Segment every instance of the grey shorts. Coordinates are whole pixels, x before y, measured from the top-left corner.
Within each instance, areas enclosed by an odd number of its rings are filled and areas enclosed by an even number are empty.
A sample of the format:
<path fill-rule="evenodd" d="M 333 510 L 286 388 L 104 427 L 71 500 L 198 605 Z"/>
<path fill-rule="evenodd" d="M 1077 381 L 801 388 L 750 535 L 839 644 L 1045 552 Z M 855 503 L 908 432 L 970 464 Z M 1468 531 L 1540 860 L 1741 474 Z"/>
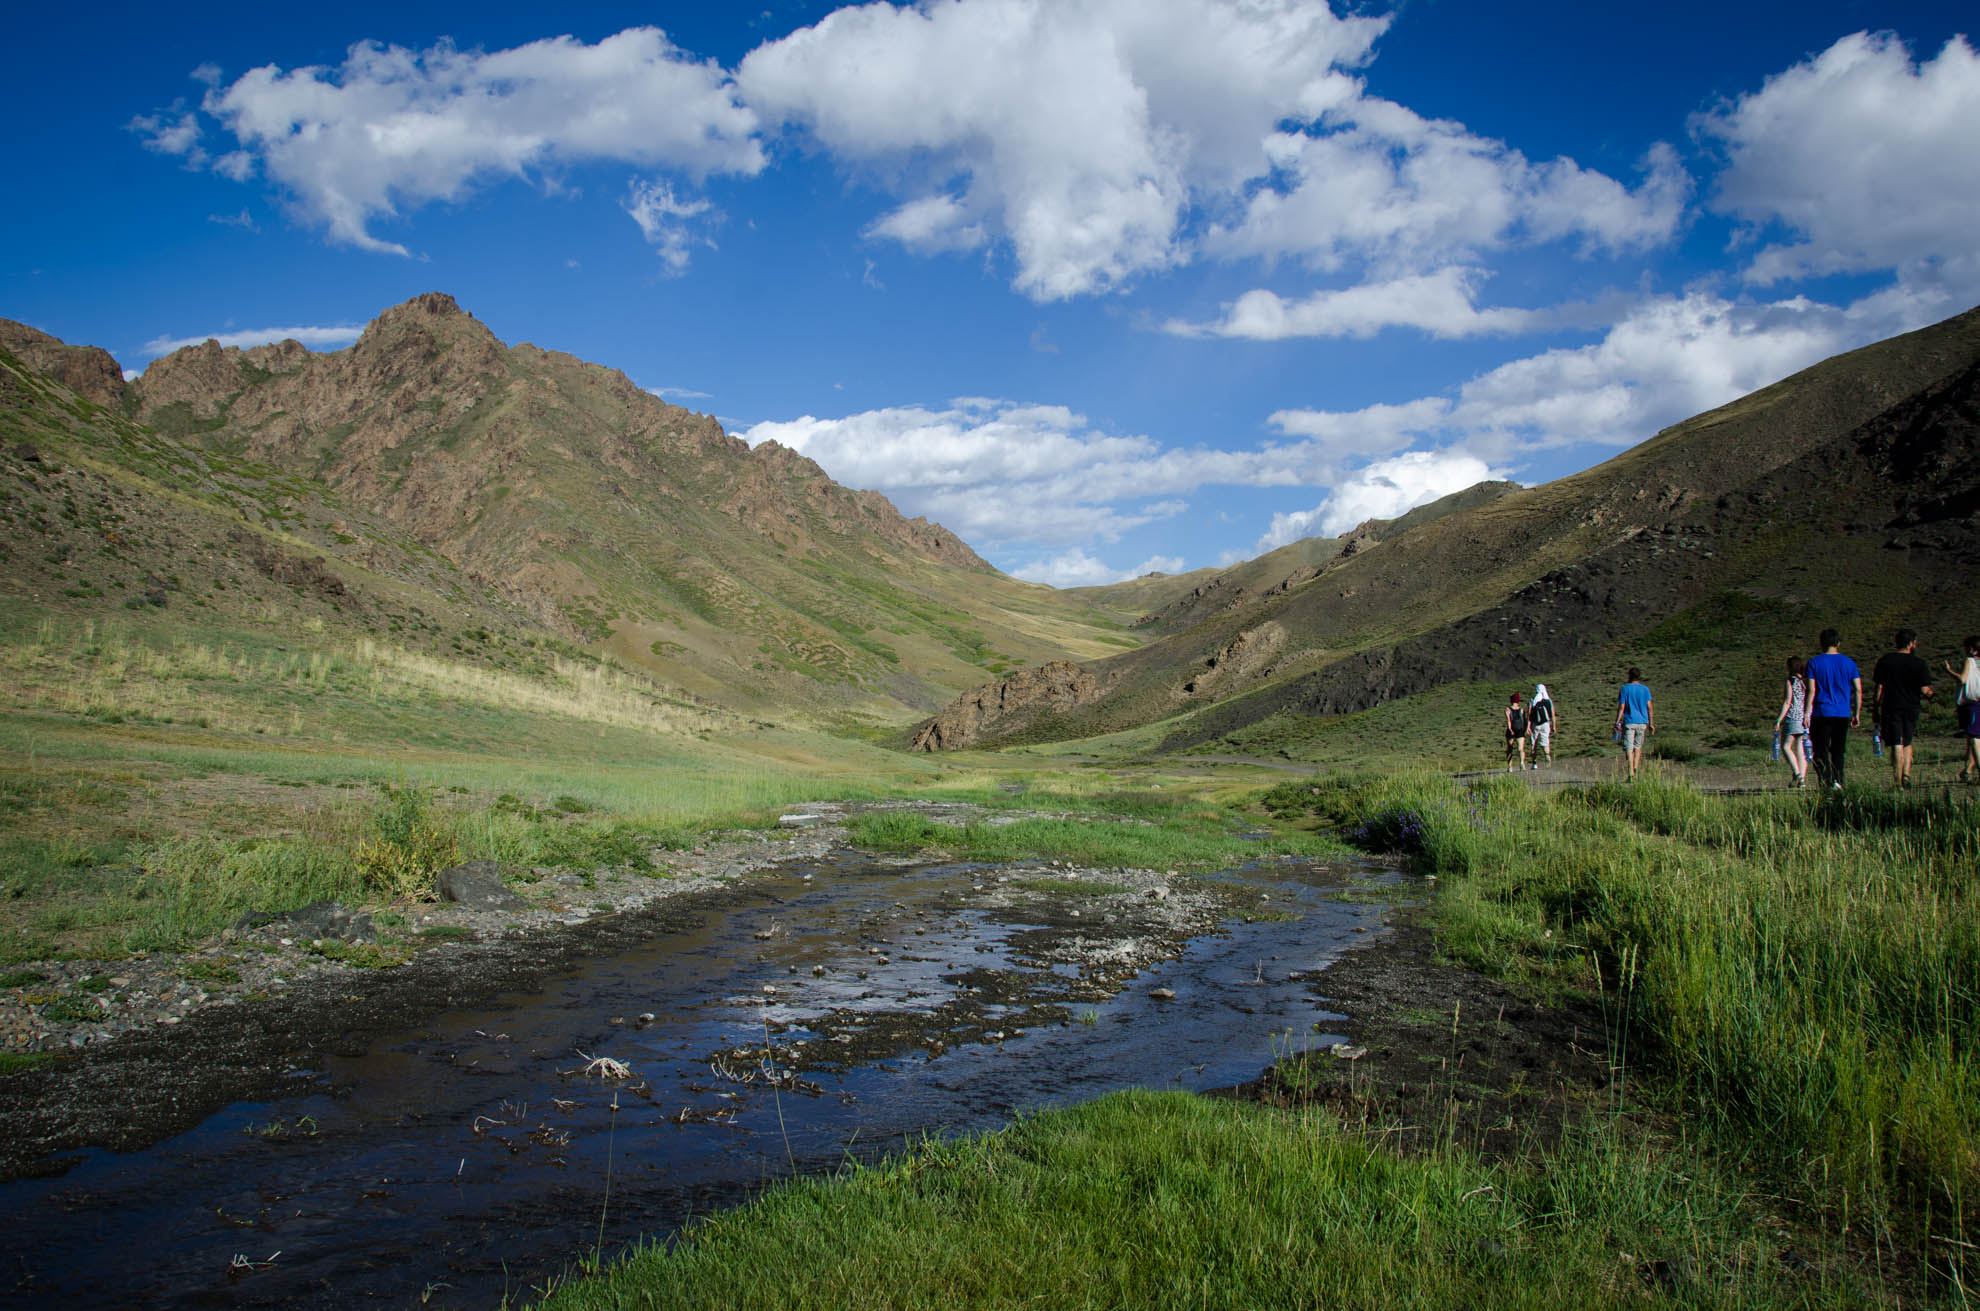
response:
<path fill-rule="evenodd" d="M 1626 750 L 1637 751 L 1642 749 L 1647 733 L 1647 724 L 1639 723 L 1623 725 L 1623 745 Z"/>
<path fill-rule="evenodd" d="M 1804 735 L 1806 731 L 1802 716 L 1795 713 L 1790 713 L 1785 716 L 1782 730 L 1784 737 L 1799 737 Z"/>
<path fill-rule="evenodd" d="M 1530 732 L 1530 740 L 1533 747 L 1537 750 L 1547 750 L 1550 744 L 1552 721 L 1533 726 Z"/>

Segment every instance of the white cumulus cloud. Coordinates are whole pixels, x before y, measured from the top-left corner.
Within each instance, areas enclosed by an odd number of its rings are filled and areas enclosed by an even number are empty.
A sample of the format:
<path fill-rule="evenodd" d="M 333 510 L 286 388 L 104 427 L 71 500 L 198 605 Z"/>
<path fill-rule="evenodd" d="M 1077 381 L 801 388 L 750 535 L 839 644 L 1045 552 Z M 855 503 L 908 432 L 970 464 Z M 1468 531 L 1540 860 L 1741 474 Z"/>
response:
<path fill-rule="evenodd" d="M 748 55 L 735 74 L 748 103 L 768 120 L 795 125 L 900 201 L 868 230 L 922 253 L 1008 244 L 1019 291 L 1042 301 L 1113 290 L 1139 275 L 1192 261 L 1204 250 L 1227 257 L 1298 257 L 1319 268 L 1368 265 L 1392 275 L 1425 273 L 1513 243 L 1572 239 L 1589 250 L 1626 251 L 1659 244 L 1671 236 L 1690 193 L 1690 180 L 1668 145 L 1652 147 L 1634 188 L 1566 159 L 1532 162 L 1511 147 L 1365 94 L 1353 71 L 1368 62 L 1389 18 L 1338 15 L 1325 0 L 1057 0 L 927 0 L 911 7 L 876 3 L 845 9 Z M 1305 308 L 1310 318 L 1362 320 L 1368 311 L 1322 303 Z M 1271 304 L 1254 299 L 1246 323 L 1271 319 Z M 1504 317 L 1473 324 L 1470 331 L 1509 331 Z M 1189 234 L 1208 223 L 1210 236 L 1200 244 Z"/>
<path fill-rule="evenodd" d="M 1370 464 L 1335 486 L 1319 505 L 1310 510 L 1276 514 L 1254 549 L 1260 554 L 1310 535 L 1335 536 L 1370 518 L 1392 519 L 1416 507 L 1496 476 L 1490 466 L 1476 456 L 1460 450 L 1408 452 Z"/>
<path fill-rule="evenodd" d="M 1713 207 L 1748 221 L 1754 235 L 1787 235 L 1759 250 L 1746 268 L 1747 279 L 1760 286 L 1809 275 L 1891 269 L 1907 280 L 1953 282 L 1969 299 L 1980 285 L 1980 58 L 1963 37 L 1954 37 L 1929 61 L 1917 64 L 1895 35 L 1857 33 L 1766 81 L 1761 89 L 1693 120 L 1697 133 L 1722 144 L 1728 162 L 1713 191 Z"/>
<path fill-rule="evenodd" d="M 1452 266 L 1434 272 L 1318 292 L 1302 299 L 1289 300 L 1268 289 L 1249 290 L 1229 305 L 1222 321 L 1206 325 L 1171 319 L 1163 328 L 1174 335 L 1276 340 L 1297 337 L 1368 338 L 1389 327 L 1410 327 L 1442 339 L 1520 333 L 1534 325 L 1542 316 L 1525 309 L 1475 307 L 1475 288 L 1482 275 L 1479 270 Z"/>
<path fill-rule="evenodd" d="M 1183 562 L 1179 557 L 1156 555 L 1129 569 L 1116 568 L 1080 549 L 1074 549 L 1049 557 L 1043 557 L 1015 566 L 1009 571 L 1013 576 L 1059 588 L 1098 586 L 1127 581 L 1153 572 L 1172 573 L 1183 569 Z"/>
<path fill-rule="evenodd" d="M 739 102 L 727 73 L 678 49 L 658 29 L 634 27 L 591 45 L 563 36 L 494 52 L 464 51 L 445 43 L 423 50 L 360 42 L 338 67 L 258 68 L 206 93 L 200 109 L 240 147 L 217 163 L 228 176 L 247 177 L 255 167 L 290 193 L 305 219 L 325 226 L 333 240 L 372 250 L 405 254 L 404 246 L 373 235 L 374 222 L 433 201 L 455 199 L 480 180 L 517 177 L 596 160 L 677 169 L 696 175 L 724 172 L 752 175 L 764 167 L 755 114 Z M 141 118 L 131 124 L 153 149 L 189 157 L 201 151 L 201 123 L 190 115 Z"/>

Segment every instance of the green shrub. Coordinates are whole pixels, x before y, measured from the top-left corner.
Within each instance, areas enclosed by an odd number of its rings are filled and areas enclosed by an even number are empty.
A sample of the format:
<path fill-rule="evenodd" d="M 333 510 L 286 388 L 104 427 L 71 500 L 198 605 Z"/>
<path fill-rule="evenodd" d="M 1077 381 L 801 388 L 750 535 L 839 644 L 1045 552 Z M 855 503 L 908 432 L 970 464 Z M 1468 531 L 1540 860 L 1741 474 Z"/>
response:
<path fill-rule="evenodd" d="M 460 846 L 451 828 L 431 814 L 428 790 L 415 785 L 379 784 L 384 799 L 372 818 L 375 835 L 359 841 L 352 857 L 364 885 L 396 900 L 429 901 L 435 899 L 434 878 L 441 870 L 460 862 Z"/>

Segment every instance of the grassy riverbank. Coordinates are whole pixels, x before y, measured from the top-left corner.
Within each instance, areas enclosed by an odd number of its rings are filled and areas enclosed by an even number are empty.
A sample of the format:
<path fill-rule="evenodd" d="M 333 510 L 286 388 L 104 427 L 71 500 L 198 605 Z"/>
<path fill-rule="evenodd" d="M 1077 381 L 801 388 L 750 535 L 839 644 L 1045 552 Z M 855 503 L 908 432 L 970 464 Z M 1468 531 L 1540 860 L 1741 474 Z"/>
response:
<path fill-rule="evenodd" d="M 1745 1154 L 1840 1238 L 1861 1237 L 1943 1289 L 1974 1286 L 1980 1194 L 1980 928 L 1980 802 L 1952 791 L 1899 794 L 1875 787 L 1827 795 L 1712 796 L 1658 779 L 1537 794 L 1515 782 L 1490 779 L 1464 788 L 1423 775 L 1274 793 L 1278 807 L 1349 821 L 1372 843 L 1410 851 L 1423 868 L 1444 875 L 1438 908 L 1439 939 L 1456 959 L 1554 987 L 1595 977 L 1649 1093 L 1706 1131 L 1722 1149 Z"/>
<path fill-rule="evenodd" d="M 1980 908 L 1973 885 L 1980 806 L 1955 794 L 1717 797 L 1664 781 L 1539 792 L 1516 780 L 1394 775 L 1276 788 L 1265 801 L 1278 820 L 1339 827 L 1367 847 L 1399 852 L 1438 878 L 1432 913 L 1441 948 L 1462 965 L 1521 980 L 1536 996 L 1598 995 L 1611 1082 L 1555 1144 L 1489 1160 L 1448 1133 L 1423 1152 L 1397 1153 L 1379 1125 L 1343 1123 L 1319 1108 L 1280 1109 L 1171 1094 L 1128 1094 L 1026 1120 L 1000 1135 L 932 1145 L 907 1158 L 774 1189 L 755 1205 L 709 1219 L 670 1249 L 649 1249 L 549 1296 L 556 1310 L 652 1306 L 1145 1306 L 1962 1305 L 1974 1282 L 1980 1075 L 1971 1037 L 1980 1023 Z"/>
<path fill-rule="evenodd" d="M 542 1305 L 547 1309 L 849 1307 L 953 1311 L 953 1307 L 1369 1308 L 1629 1305 L 1651 1299 L 1638 1270 L 1653 1261 L 1699 1306 L 1774 1306 L 1793 1296 L 1794 1280 L 1773 1259 L 1769 1242 L 1743 1227 L 1738 1195 L 1697 1160 L 1652 1153 L 1597 1130 L 1565 1144 L 1548 1170 L 1487 1165 L 1459 1150 L 1403 1159 L 1375 1138 L 1345 1133 L 1321 1110 L 1285 1112 L 1177 1093 L 1120 1093 L 976 1140 L 931 1144 L 915 1155 L 843 1176 L 778 1187 L 754 1206 L 712 1217 L 675 1249 L 641 1252 L 600 1277 L 568 1284 Z M 1841 1291 L 1816 1303 L 1849 1305 Z"/>

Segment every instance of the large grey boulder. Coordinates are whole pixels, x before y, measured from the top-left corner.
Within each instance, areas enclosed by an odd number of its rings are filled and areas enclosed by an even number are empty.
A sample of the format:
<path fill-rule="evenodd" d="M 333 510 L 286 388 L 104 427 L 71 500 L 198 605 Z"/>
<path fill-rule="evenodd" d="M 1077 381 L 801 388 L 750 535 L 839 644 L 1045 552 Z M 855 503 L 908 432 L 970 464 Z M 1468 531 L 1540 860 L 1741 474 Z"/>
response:
<path fill-rule="evenodd" d="M 502 885 L 498 862 L 485 860 L 465 863 L 442 871 L 436 876 L 435 888 L 440 900 L 457 903 L 478 909 L 508 910 L 521 908 L 528 903 Z"/>

